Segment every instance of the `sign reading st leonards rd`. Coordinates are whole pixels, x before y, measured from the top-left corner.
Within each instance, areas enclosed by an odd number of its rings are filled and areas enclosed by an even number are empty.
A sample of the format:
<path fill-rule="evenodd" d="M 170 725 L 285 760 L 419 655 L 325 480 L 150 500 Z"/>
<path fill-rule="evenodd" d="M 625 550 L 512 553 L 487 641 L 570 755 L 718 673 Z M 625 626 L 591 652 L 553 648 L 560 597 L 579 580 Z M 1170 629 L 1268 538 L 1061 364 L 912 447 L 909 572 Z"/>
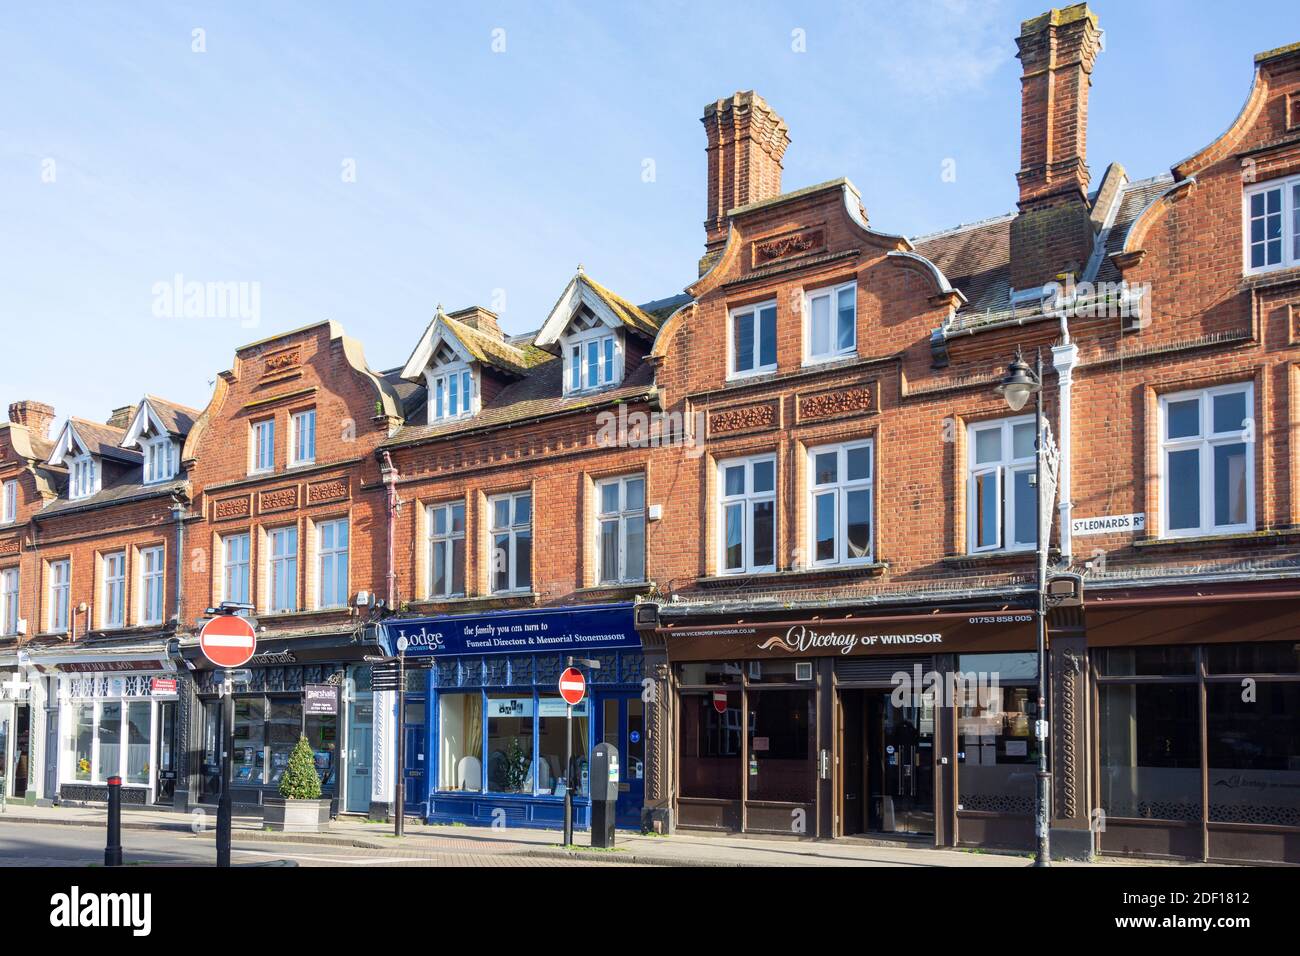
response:
<path fill-rule="evenodd" d="M 1084 536 L 1141 531 L 1145 531 L 1146 513 L 1135 513 L 1087 518 L 1074 518 L 1070 524 L 1073 536 Z"/>
<path fill-rule="evenodd" d="M 399 638 L 404 637 L 408 644 L 406 657 L 436 657 L 466 654 L 485 654 L 563 652 L 581 652 L 598 648 L 639 648 L 642 641 L 634 628 L 632 605 L 602 605 L 576 609 L 533 609 L 489 614 L 388 620 L 380 625 L 383 643 L 391 655 Z"/>

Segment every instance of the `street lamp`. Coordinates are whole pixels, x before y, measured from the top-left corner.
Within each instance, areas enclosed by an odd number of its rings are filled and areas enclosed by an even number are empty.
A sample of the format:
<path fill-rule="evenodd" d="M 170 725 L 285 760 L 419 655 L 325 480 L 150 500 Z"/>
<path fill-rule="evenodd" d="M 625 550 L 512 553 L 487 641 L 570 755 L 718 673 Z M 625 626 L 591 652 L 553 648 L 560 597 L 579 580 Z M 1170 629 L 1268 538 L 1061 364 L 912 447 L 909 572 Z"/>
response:
<path fill-rule="evenodd" d="M 996 390 L 1004 399 L 1012 412 L 1020 412 L 1031 395 L 1035 396 L 1035 486 L 1037 542 L 1037 576 L 1036 580 L 1038 711 L 1035 730 L 1039 745 L 1035 811 L 1037 844 L 1034 867 L 1046 867 L 1051 865 L 1049 832 L 1050 820 L 1051 777 L 1047 763 L 1048 731 L 1046 719 L 1047 681 L 1046 639 L 1046 582 L 1048 551 L 1048 535 L 1044 526 L 1045 442 L 1042 390 L 1042 362 L 1040 353 L 1032 370 L 1019 351 Z"/>

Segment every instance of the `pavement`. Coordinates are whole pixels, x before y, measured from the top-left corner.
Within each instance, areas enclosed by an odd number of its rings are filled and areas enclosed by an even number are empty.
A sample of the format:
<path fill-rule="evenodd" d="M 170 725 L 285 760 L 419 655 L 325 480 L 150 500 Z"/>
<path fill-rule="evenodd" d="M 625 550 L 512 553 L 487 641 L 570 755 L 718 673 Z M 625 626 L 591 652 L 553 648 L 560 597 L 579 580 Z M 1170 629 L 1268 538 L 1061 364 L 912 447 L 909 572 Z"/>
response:
<path fill-rule="evenodd" d="M 267 831 L 260 816 L 236 816 L 232 823 L 232 843 L 250 864 L 260 855 L 269 860 L 298 855 L 302 865 L 543 865 L 549 863 L 711 867 L 731 866 L 1025 867 L 1031 855 L 980 850 L 957 850 L 856 839 L 821 841 L 794 838 L 701 834 L 647 835 L 618 831 L 614 849 L 591 848 L 589 832 L 575 831 L 573 847 L 564 848 L 559 830 L 430 825 L 409 817 L 403 838 L 394 837 L 392 824 L 376 823 L 357 817 L 338 817 L 321 834 L 289 834 Z M 0 863 L 24 865 L 13 858 L 14 840 L 30 828 L 45 840 L 84 846 L 101 861 L 107 811 L 102 807 L 46 807 L 10 803 L 0 817 Z M 154 847 L 155 843 L 135 833 L 148 831 L 182 850 L 176 863 L 202 864 L 210 860 L 216 814 L 199 810 L 187 815 L 172 810 L 122 809 L 123 846 L 137 842 Z M 1100 865 L 1147 865 L 1142 861 L 1101 858 Z M 57 827 L 80 828 L 82 832 L 59 838 Z"/>

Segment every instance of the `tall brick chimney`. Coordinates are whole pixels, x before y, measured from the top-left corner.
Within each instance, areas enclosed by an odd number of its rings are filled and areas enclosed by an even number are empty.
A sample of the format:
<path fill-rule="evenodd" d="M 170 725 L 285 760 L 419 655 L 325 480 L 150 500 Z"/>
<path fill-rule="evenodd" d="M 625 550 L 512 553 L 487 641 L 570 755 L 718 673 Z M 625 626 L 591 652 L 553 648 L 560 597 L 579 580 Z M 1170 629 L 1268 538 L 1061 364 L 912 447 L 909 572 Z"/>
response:
<path fill-rule="evenodd" d="M 1022 68 L 1021 168 L 1017 174 L 1019 189 L 1019 213 L 1011 227 L 1012 285 L 1018 290 L 1040 286 L 1062 273 L 1080 274 L 1091 254 L 1094 235 L 1087 202 L 1089 175 L 1086 159 L 1087 107 L 1092 68 L 1101 47 L 1101 32 L 1096 17 L 1083 2 L 1024 21 L 1017 41 Z"/>
<path fill-rule="evenodd" d="M 782 157 L 791 140 L 784 120 L 754 91 L 743 91 L 706 105 L 701 121 L 706 129 L 708 177 L 707 191 L 706 252 L 700 263 L 701 275 L 710 268 L 725 244 L 728 230 L 727 212 L 734 208 L 777 196 L 781 193 Z"/>
<path fill-rule="evenodd" d="M 49 405 L 35 400 L 23 400 L 10 404 L 8 411 L 8 420 L 12 423 L 25 426 L 32 435 L 48 441 L 50 429 L 55 417 L 55 409 Z"/>

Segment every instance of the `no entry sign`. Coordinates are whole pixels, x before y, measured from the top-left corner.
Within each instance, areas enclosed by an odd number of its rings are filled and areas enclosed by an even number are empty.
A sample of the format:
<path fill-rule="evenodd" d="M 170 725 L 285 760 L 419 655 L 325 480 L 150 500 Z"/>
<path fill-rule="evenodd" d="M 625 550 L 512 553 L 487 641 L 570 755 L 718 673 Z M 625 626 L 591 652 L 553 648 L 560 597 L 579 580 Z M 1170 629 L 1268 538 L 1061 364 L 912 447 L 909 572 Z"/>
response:
<path fill-rule="evenodd" d="M 559 691 L 561 696 L 568 705 L 577 706 L 584 698 L 586 689 L 585 679 L 581 671 L 573 667 L 568 667 L 559 677 Z"/>
<path fill-rule="evenodd" d="M 224 668 L 237 668 L 249 661 L 255 652 L 256 640 L 254 628 L 247 619 L 234 615 L 220 615 L 207 621 L 200 634 L 200 646 L 203 653 L 214 665 Z"/>
<path fill-rule="evenodd" d="M 726 692 L 714 692 L 712 696 L 712 700 L 714 708 L 719 714 L 725 714 L 728 709 L 728 696 Z"/>

